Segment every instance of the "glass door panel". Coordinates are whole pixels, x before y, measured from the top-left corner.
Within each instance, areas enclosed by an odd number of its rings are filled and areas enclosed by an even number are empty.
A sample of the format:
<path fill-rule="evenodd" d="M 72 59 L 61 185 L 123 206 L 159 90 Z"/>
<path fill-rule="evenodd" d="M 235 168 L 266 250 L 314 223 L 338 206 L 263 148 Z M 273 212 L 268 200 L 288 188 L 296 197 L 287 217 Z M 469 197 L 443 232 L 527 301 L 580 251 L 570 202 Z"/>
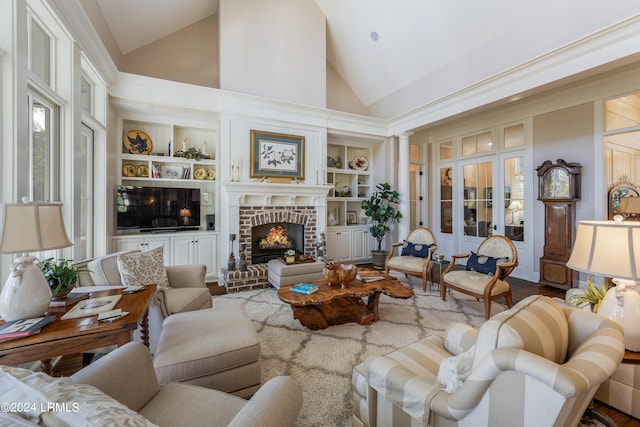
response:
<path fill-rule="evenodd" d="M 463 201 L 463 217 L 464 223 L 463 228 L 465 236 L 487 237 L 493 234 L 493 207 L 492 170 L 492 162 L 485 162 L 481 163 L 463 165 L 464 186 Z"/>
<path fill-rule="evenodd" d="M 440 169 L 440 229 L 441 233 L 452 234 L 453 218 L 453 173 L 451 167 L 444 167 Z"/>
<path fill-rule="evenodd" d="M 504 159 L 504 201 L 505 235 L 514 241 L 524 241 L 524 226 L 525 222 L 524 197 L 524 158 L 521 156 Z"/>

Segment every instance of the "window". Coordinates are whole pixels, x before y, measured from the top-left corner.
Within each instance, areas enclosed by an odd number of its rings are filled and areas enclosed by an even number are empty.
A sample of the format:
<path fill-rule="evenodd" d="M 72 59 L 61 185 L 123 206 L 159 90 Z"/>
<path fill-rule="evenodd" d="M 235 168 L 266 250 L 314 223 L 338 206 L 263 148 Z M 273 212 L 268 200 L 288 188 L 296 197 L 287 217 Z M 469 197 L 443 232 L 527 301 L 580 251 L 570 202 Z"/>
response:
<path fill-rule="evenodd" d="M 29 70 L 37 76 L 47 85 L 51 86 L 51 57 L 52 39 L 45 31 L 42 26 L 37 23 L 34 18 L 30 20 L 29 43 Z"/>
<path fill-rule="evenodd" d="M 635 183 L 638 178 L 633 167 L 640 152 L 640 92 L 606 101 L 605 106 L 605 133 L 604 137 L 605 147 L 605 166 L 608 188 L 625 177 Z"/>
<path fill-rule="evenodd" d="M 446 141 L 448 142 L 443 142 L 439 144 L 439 156 L 441 160 L 449 159 L 453 158 L 454 154 L 453 149 L 453 142 L 451 141 Z"/>
<path fill-rule="evenodd" d="M 29 199 L 36 201 L 54 201 L 59 199 L 59 185 L 58 159 L 59 149 L 57 129 L 58 125 L 58 107 L 38 96 L 31 91 L 28 95 L 29 121 L 28 167 L 25 169 L 29 171 Z"/>
<path fill-rule="evenodd" d="M 94 131 L 83 123 L 81 131 L 81 143 L 80 150 L 81 154 L 77 165 L 80 179 L 79 182 L 79 196 L 74 197 L 75 202 L 74 211 L 79 217 L 79 230 L 73 232 L 74 246 L 74 259 L 87 259 L 93 257 L 93 220 L 94 216 L 93 211 L 93 155 Z"/>
<path fill-rule="evenodd" d="M 463 137 L 462 140 L 462 152 L 463 156 L 471 155 L 481 153 L 485 153 L 491 151 L 493 147 L 493 143 L 492 134 L 490 131 L 485 132 Z"/>
<path fill-rule="evenodd" d="M 440 168 L 440 233 L 452 234 L 453 222 L 453 172 L 451 167 Z"/>
<path fill-rule="evenodd" d="M 464 209 L 464 235 L 469 236 L 487 237 L 492 235 L 492 227 L 493 215 L 492 211 L 493 205 L 492 172 L 492 162 L 483 162 L 481 163 L 464 165 L 463 169 L 464 189 L 463 203 Z"/>
<path fill-rule="evenodd" d="M 524 158 L 520 156 L 518 157 L 508 158 L 504 159 L 504 183 L 505 235 L 515 241 L 524 241 L 524 222 L 525 218 L 524 201 Z"/>

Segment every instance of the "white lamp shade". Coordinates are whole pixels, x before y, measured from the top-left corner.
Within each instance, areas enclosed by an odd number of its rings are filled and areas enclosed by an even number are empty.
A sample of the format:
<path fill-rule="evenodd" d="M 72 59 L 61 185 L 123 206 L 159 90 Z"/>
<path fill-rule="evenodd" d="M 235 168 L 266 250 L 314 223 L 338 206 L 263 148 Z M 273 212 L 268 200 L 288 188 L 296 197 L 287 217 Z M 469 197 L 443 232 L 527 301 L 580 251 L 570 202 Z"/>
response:
<path fill-rule="evenodd" d="M 68 247 L 72 245 L 67 235 L 63 220 L 61 203 L 28 203 L 16 204 L 0 204 L 0 253 L 23 253 Z"/>
<path fill-rule="evenodd" d="M 638 281 L 640 272 L 640 222 L 627 222 L 617 223 L 613 221 L 581 221 L 578 225 L 576 237 L 572 253 L 567 264 L 571 269 L 600 276 L 626 279 Z"/>

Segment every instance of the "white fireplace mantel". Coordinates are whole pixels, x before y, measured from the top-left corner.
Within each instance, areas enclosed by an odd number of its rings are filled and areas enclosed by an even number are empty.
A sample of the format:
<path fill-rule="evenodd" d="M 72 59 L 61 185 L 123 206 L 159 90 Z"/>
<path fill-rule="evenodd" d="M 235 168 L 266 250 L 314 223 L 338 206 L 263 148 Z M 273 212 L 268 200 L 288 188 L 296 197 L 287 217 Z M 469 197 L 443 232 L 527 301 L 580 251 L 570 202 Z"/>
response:
<path fill-rule="evenodd" d="M 223 183 L 222 186 L 228 194 L 229 206 L 293 206 L 297 205 L 318 206 L 326 206 L 326 201 L 329 190 L 333 187 L 326 185 L 282 184 L 275 184 L 263 182 L 233 182 L 229 181 Z"/>

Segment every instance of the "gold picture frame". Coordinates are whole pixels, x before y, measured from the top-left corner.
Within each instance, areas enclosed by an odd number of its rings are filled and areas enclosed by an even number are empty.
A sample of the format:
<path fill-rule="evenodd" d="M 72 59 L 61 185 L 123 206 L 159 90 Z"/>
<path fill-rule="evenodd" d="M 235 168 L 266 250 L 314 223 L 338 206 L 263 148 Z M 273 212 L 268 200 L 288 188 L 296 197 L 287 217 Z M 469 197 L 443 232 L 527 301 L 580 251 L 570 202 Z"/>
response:
<path fill-rule="evenodd" d="M 305 148 L 305 136 L 300 136 L 254 130 L 250 130 L 251 152 L 250 157 L 251 161 L 250 178 L 287 178 L 291 179 L 304 180 Z"/>

